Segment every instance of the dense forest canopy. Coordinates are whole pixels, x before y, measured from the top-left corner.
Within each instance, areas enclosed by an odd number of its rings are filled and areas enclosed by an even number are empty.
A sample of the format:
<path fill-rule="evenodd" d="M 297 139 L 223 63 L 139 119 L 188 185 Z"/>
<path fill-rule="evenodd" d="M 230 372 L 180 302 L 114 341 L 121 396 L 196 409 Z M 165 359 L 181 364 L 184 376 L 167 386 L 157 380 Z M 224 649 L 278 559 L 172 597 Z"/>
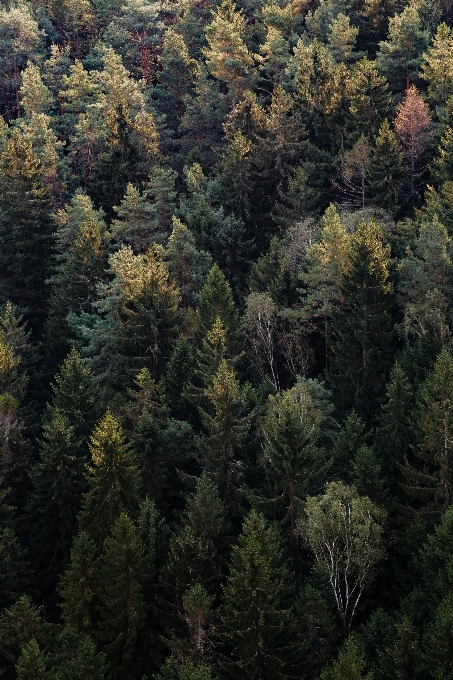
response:
<path fill-rule="evenodd" d="M 11 680 L 452 680 L 453 666 L 453 4 L 445 0 L 1 0 L 0 19 L 0 676 Z"/>

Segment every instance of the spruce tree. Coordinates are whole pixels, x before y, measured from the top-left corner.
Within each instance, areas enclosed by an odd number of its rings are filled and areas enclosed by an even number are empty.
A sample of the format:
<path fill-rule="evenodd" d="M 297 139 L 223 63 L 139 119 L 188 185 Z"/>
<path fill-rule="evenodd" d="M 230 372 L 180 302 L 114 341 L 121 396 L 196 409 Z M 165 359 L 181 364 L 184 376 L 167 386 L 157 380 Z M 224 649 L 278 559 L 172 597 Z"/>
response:
<path fill-rule="evenodd" d="M 0 153 L 0 236 L 1 259 L 0 296 L 3 302 L 10 301 L 26 313 L 32 329 L 38 335 L 42 330 L 44 320 L 46 293 L 45 282 L 49 274 L 51 243 L 51 219 L 52 201 L 49 187 L 43 183 L 43 169 L 29 142 L 23 140 L 17 130 L 7 141 Z"/>
<path fill-rule="evenodd" d="M 345 407 L 354 406 L 365 419 L 372 417 L 384 388 L 390 354 L 392 335 L 392 328 L 390 315 L 392 286 L 389 280 L 389 262 L 390 248 L 383 244 L 381 230 L 375 222 L 361 224 L 351 238 L 346 271 L 340 279 L 340 292 L 343 304 L 334 311 L 333 322 L 334 335 L 333 350 L 334 356 L 329 376 L 336 388 L 337 400 Z"/>
<path fill-rule="evenodd" d="M 45 680 L 52 677 L 52 674 L 46 670 L 46 661 L 44 653 L 40 648 L 35 638 L 32 638 L 24 647 L 16 664 L 17 680 Z"/>
<path fill-rule="evenodd" d="M 405 184 L 405 178 L 403 168 L 403 158 L 401 144 L 392 130 L 387 120 L 384 120 L 375 139 L 375 148 L 370 160 L 368 171 L 368 178 L 370 190 L 370 201 L 375 205 L 383 208 L 395 216 L 401 204 L 402 194 Z"/>
<path fill-rule="evenodd" d="M 86 532 L 82 531 L 75 537 L 71 552 L 71 562 L 62 576 L 58 591 L 62 601 L 60 605 L 63 613 L 63 618 L 67 626 L 71 629 L 81 633 L 86 633 L 92 636 L 98 618 L 99 596 L 99 577 L 95 544 Z"/>
<path fill-rule="evenodd" d="M 100 609 L 101 618 L 98 636 L 102 643 L 111 666 L 113 678 L 134 677 L 142 677 L 139 669 L 145 670 L 145 651 L 140 643 L 140 634 L 144 626 L 146 609 L 143 597 L 143 586 L 146 578 L 145 551 L 133 522 L 126 514 L 122 513 L 115 522 L 105 542 L 101 573 L 101 593 L 102 605 Z"/>
<path fill-rule="evenodd" d="M 288 574 L 281 545 L 281 539 L 275 526 L 268 524 L 262 515 L 253 511 L 245 518 L 238 544 L 233 547 L 229 576 L 223 590 L 223 601 L 217 635 L 223 645 L 217 656 L 222 677 L 248 680 L 261 678 L 265 680 L 283 679 L 292 672 L 295 647 L 292 641 L 294 622 L 289 603 Z"/>
<path fill-rule="evenodd" d="M 140 479 L 135 457 L 130 446 L 126 441 L 124 432 L 120 424 L 109 410 L 106 414 L 97 424 L 90 438 L 91 463 L 88 469 L 88 480 L 89 488 L 83 500 L 80 524 L 93 538 L 99 547 L 121 513 L 126 512 L 136 515 L 138 510 L 138 498 Z"/>

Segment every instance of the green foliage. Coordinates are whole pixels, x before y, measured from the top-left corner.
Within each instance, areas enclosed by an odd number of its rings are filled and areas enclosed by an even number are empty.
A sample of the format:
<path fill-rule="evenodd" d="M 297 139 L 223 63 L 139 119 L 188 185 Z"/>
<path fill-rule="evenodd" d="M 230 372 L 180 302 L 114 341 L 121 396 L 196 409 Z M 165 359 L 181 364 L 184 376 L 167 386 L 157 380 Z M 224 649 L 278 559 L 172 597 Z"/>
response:
<path fill-rule="evenodd" d="M 268 524 L 262 515 L 252 511 L 245 519 L 239 542 L 233 549 L 229 576 L 224 588 L 220 622 L 217 634 L 226 649 L 217 655 L 222 676 L 238 678 L 284 678 L 287 671 L 291 672 L 292 663 L 294 659 L 295 647 L 291 640 L 294 621 L 288 605 L 288 590 L 287 573 L 279 533 L 275 527 Z"/>

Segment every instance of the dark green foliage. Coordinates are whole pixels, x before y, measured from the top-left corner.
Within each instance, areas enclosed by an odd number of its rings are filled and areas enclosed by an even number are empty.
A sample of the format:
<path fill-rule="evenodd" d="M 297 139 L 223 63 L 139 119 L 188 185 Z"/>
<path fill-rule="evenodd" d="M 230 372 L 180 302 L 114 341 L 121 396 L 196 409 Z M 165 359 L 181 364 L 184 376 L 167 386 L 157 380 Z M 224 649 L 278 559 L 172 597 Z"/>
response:
<path fill-rule="evenodd" d="M 276 528 L 268 524 L 262 515 L 252 511 L 245 519 L 239 542 L 233 549 L 229 576 L 224 588 L 220 622 L 217 633 L 223 645 L 218 657 L 222 677 L 245 678 L 283 678 L 292 671 L 295 649 L 292 634 L 295 623 L 289 608 L 288 574 L 282 552 L 280 536 Z"/>
<path fill-rule="evenodd" d="M 391 349 L 392 329 L 390 314 L 392 285 L 389 280 L 389 248 L 382 243 L 382 235 L 376 223 L 361 224 L 352 238 L 346 271 L 342 277 L 340 284 L 340 293 L 344 304 L 335 310 L 334 319 L 335 337 L 333 347 L 334 357 L 332 362 L 333 366 L 330 376 L 336 387 L 337 398 L 343 407 L 354 406 L 363 417 L 369 418 L 375 410 L 384 388 L 383 378 L 386 374 Z M 351 385 L 344 394 L 345 387 Z"/>
<path fill-rule="evenodd" d="M 13 0 L 0 6 L 0 677 L 4 680 L 214 680 L 221 678 L 272 680 L 451 680 L 453 608 L 451 574 L 453 271 L 453 13 L 450 0 L 175 0 L 167 3 L 132 0 Z"/>

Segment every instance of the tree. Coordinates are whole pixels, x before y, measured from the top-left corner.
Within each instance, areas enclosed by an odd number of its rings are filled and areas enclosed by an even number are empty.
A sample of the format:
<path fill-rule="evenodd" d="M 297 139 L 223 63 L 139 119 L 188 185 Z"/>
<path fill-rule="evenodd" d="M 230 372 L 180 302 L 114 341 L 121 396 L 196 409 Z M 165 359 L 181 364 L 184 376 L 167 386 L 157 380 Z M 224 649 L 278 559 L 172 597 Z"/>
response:
<path fill-rule="evenodd" d="M 16 664 L 16 671 L 18 680 L 44 680 L 52 677 L 51 673 L 46 671 L 46 662 L 44 654 L 40 648 L 35 638 L 32 638 L 24 647 Z"/>
<path fill-rule="evenodd" d="M 348 383 L 346 402 L 353 406 L 366 418 L 371 416 L 382 393 L 392 334 L 392 326 L 389 312 L 391 303 L 392 284 L 389 280 L 389 264 L 390 248 L 382 243 L 382 232 L 373 220 L 370 224 L 362 223 L 351 237 L 349 244 L 347 266 L 340 280 L 340 292 L 343 304 L 335 309 L 333 316 L 333 330 L 334 334 L 332 367 L 329 375 L 336 387 L 338 396 L 343 401 L 345 387 Z"/>
<path fill-rule="evenodd" d="M 0 529 L 0 602 L 2 606 L 7 606 L 16 601 L 20 594 L 28 585 L 31 579 L 31 573 L 29 565 L 26 559 L 26 553 L 22 549 L 16 536 L 13 528 L 6 526 Z"/>
<path fill-rule="evenodd" d="M 446 229 L 435 216 L 432 220 L 423 220 L 420 226 L 419 233 L 412 248 L 406 250 L 406 256 L 400 262 L 399 268 L 400 272 L 399 292 L 404 314 L 401 331 L 406 340 L 407 369 L 419 382 L 432 367 L 442 347 L 447 345 L 450 337 L 449 302 L 453 283 L 450 252 L 450 239 Z"/>
<path fill-rule="evenodd" d="M 228 499 L 231 504 L 244 470 L 244 459 L 239 458 L 240 448 L 244 441 L 254 415 L 250 410 L 247 403 L 245 389 L 241 387 L 234 370 L 228 364 L 227 359 L 222 358 L 214 375 L 211 382 L 203 389 L 207 404 L 206 408 L 199 407 L 201 420 L 206 433 L 200 440 L 200 452 L 199 459 L 205 470 L 217 479 L 221 496 L 224 500 Z"/>
<path fill-rule="evenodd" d="M 106 231 L 103 211 L 95 210 L 91 199 L 81 190 L 77 190 L 65 210 L 60 210 L 57 215 L 58 229 L 56 236 L 56 254 L 52 275 L 47 282 L 51 287 L 48 314 L 46 324 L 46 343 L 47 365 L 51 371 L 67 352 L 67 343 L 71 336 L 67 320 L 68 314 L 92 313 L 92 304 L 97 300 L 97 286 L 103 278 L 107 262 Z"/>
<path fill-rule="evenodd" d="M 121 678 L 126 675 L 139 676 L 139 670 L 144 664 L 144 654 L 138 654 L 140 642 L 140 633 L 144 626 L 146 609 L 143 597 L 143 588 L 146 576 L 145 565 L 145 551 L 133 522 L 126 514 L 122 513 L 118 517 L 105 541 L 101 573 L 101 593 L 102 605 L 100 609 L 101 621 L 98 635 L 103 645 L 115 678 Z"/>
<path fill-rule="evenodd" d="M 375 146 L 369 164 L 369 182 L 371 203 L 383 208 L 395 216 L 400 206 L 401 192 L 404 187 L 405 179 L 402 166 L 403 158 L 401 145 L 386 119 L 382 124 L 374 141 Z"/>
<path fill-rule="evenodd" d="M 419 166 L 420 161 L 430 144 L 432 137 L 432 133 L 430 129 L 432 120 L 427 105 L 420 96 L 415 86 L 411 85 L 406 92 L 405 99 L 399 104 L 395 121 L 395 130 L 401 140 L 403 148 L 403 153 L 409 166 L 410 185 L 410 193 L 413 201 L 417 199 L 419 195 L 416 185 L 417 180 L 425 169 Z"/>
<path fill-rule="evenodd" d="M 350 209 L 358 208 L 365 209 L 365 199 L 368 187 L 367 184 L 368 170 L 371 154 L 371 148 L 365 136 L 361 135 L 359 139 L 351 149 L 345 152 L 342 161 L 340 170 L 341 176 L 340 184 L 338 187 L 343 206 Z"/>
<path fill-rule="evenodd" d="M 379 43 L 379 51 L 376 62 L 379 69 L 387 78 L 393 90 L 400 91 L 404 89 L 404 84 L 408 88 L 410 84 L 417 76 L 423 53 L 427 46 L 429 37 L 427 31 L 422 29 L 420 17 L 416 8 L 412 5 L 407 5 L 402 12 L 389 19 L 388 39 Z"/>
<path fill-rule="evenodd" d="M 196 312 L 195 340 L 200 344 L 205 335 L 212 327 L 218 316 L 227 332 L 227 346 L 230 352 L 237 352 L 241 345 L 241 339 L 239 315 L 234 302 L 231 286 L 217 264 L 214 263 L 208 273 L 203 287 L 200 292 L 199 300 Z"/>
<path fill-rule="evenodd" d="M 304 314 L 309 321 L 319 327 L 324 336 L 325 350 L 325 371 L 329 369 L 329 347 L 332 333 L 331 320 L 335 307 L 341 303 L 340 281 L 348 266 L 348 249 L 350 239 L 334 205 L 330 205 L 322 219 L 322 223 L 317 242 L 308 248 L 305 256 L 304 267 L 301 277 L 306 289 L 306 295 L 302 299 Z"/>
<path fill-rule="evenodd" d="M 71 562 L 62 576 L 58 591 L 62 600 L 61 605 L 64 621 L 69 628 L 80 633 L 85 633 L 92 635 L 97 618 L 99 603 L 99 577 L 95 543 L 86 532 L 82 531 L 75 536 L 71 552 Z"/>
<path fill-rule="evenodd" d="M 271 493 L 267 494 L 263 506 L 284 522 L 288 530 L 292 557 L 297 563 L 298 541 L 296 524 L 308 494 L 313 492 L 325 477 L 329 466 L 329 461 L 323 448 L 322 433 L 329 415 L 323 413 L 313 394 L 310 383 L 300 380 L 293 388 L 268 397 L 265 413 L 261 425 L 261 430 L 263 450 L 260 463 L 264 469 Z"/>
<path fill-rule="evenodd" d="M 354 55 L 353 53 L 359 29 L 350 25 L 350 18 L 346 15 L 340 12 L 332 21 L 329 29 L 328 40 L 330 51 L 337 62 L 348 63 L 361 55 Z"/>
<path fill-rule="evenodd" d="M 107 674 L 107 667 L 105 655 L 97 652 L 96 647 L 90 638 L 86 635 L 78 633 L 71 628 L 65 627 L 58 636 L 56 641 L 57 645 L 57 649 L 51 656 L 51 663 L 52 671 L 62 680 L 104 680 Z"/>
<path fill-rule="evenodd" d="M 433 39 L 432 44 L 423 55 L 424 61 L 421 66 L 421 77 L 428 82 L 428 96 L 435 103 L 443 104 L 453 92 L 451 84 L 453 75 L 453 35 L 451 29 L 443 22 L 438 25 L 436 33 Z"/>
<path fill-rule="evenodd" d="M 207 252 L 197 250 L 194 236 L 184 224 L 178 219 L 173 216 L 173 229 L 165 252 L 165 256 L 171 280 L 175 282 L 180 292 L 182 303 L 185 307 L 193 305 L 199 298 L 199 294 L 211 264 L 211 257 Z"/>
<path fill-rule="evenodd" d="M 253 351 L 255 365 L 262 380 L 270 373 L 270 379 L 276 391 L 280 390 L 276 359 L 276 341 L 278 318 L 278 309 L 270 296 L 266 293 L 258 293 L 252 292 L 247 298 L 243 322 Z"/>
<path fill-rule="evenodd" d="M 203 50 L 206 60 L 206 64 L 209 71 L 214 77 L 228 85 L 232 101 L 237 102 L 241 94 L 247 89 L 251 89 L 255 77 L 254 68 L 254 60 L 244 41 L 245 19 L 243 13 L 237 10 L 232 0 L 222 0 L 219 8 L 213 11 L 213 22 L 206 27 L 205 31 L 208 47 Z"/>
<path fill-rule="evenodd" d="M 349 680 L 373 680 L 374 675 L 371 671 L 365 674 L 365 656 L 361 647 L 360 640 L 352 634 L 348 637 L 340 651 L 337 659 L 335 660 L 330 668 L 326 668 L 321 674 L 321 680 L 343 680 L 347 678 Z"/>
<path fill-rule="evenodd" d="M 223 677 L 271 680 L 286 677 L 286 672 L 291 672 L 295 649 L 291 639 L 294 622 L 288 603 L 288 572 L 284 561 L 280 538 L 276 527 L 267 523 L 263 516 L 253 510 L 244 520 L 242 533 L 233 549 L 229 576 L 223 591 L 223 602 L 217 634 L 225 648 L 217 657 Z"/>
<path fill-rule="evenodd" d="M 354 487 L 349 487 L 340 482 L 332 482 L 327 484 L 323 495 L 308 498 L 305 506 L 306 519 L 300 526 L 301 533 L 306 539 L 314 555 L 318 568 L 328 578 L 337 607 L 345 628 L 349 630 L 364 590 L 374 577 L 376 565 L 383 556 L 382 535 L 385 512 L 366 497 L 360 497 Z"/>
<path fill-rule="evenodd" d="M 29 142 L 23 140 L 16 130 L 4 145 L 0 153 L 0 240 L 2 273 L 0 279 L 0 296 L 3 302 L 10 301 L 27 314 L 32 330 L 39 334 L 43 325 L 46 294 L 45 281 L 49 273 L 51 238 L 50 230 L 52 202 L 49 187 L 43 183 L 43 169 Z"/>
<path fill-rule="evenodd" d="M 362 58 L 358 63 L 351 67 L 348 98 L 349 98 L 349 111 L 354 133 L 358 138 L 362 133 L 370 142 L 377 133 L 382 123 L 390 114 L 392 107 L 392 102 L 387 81 L 379 72 L 374 63 L 366 58 Z"/>
<path fill-rule="evenodd" d="M 421 388 L 419 425 L 420 437 L 420 447 L 415 456 L 422 462 L 422 469 L 413 466 L 406 460 L 405 472 L 407 480 L 406 489 L 409 494 L 420 501 L 422 514 L 430 522 L 435 521 L 449 508 L 453 500 L 452 491 L 453 481 L 451 459 L 453 416 L 453 405 L 451 399 L 451 387 L 453 379 L 453 359 L 447 350 L 443 348 L 432 371 Z"/>
<path fill-rule="evenodd" d="M 88 482 L 90 487 L 83 500 L 82 511 L 80 519 L 81 527 L 87 530 L 94 539 L 97 545 L 100 546 L 121 513 L 126 512 L 137 514 L 139 485 L 140 481 L 135 458 L 130 446 L 126 441 L 124 432 L 120 424 L 109 410 L 106 414 L 97 424 L 90 438 L 89 447 L 92 461 L 88 469 Z"/>
<path fill-rule="evenodd" d="M 341 98 L 341 91 L 339 85 L 340 66 L 336 64 L 329 50 L 316 39 L 307 44 L 300 38 L 294 50 L 294 55 L 287 67 L 287 73 L 293 75 L 296 101 L 300 102 L 303 108 L 326 115 L 331 114 L 337 107 Z"/>
<path fill-rule="evenodd" d="M 132 385 L 134 376 L 146 366 L 153 377 L 161 377 L 164 363 L 170 352 L 171 343 L 176 334 L 179 311 L 180 294 L 174 283 L 169 281 L 169 271 L 163 259 L 164 249 L 154 243 L 145 254 L 134 255 L 130 246 L 124 246 L 109 257 L 111 280 L 98 286 L 99 301 L 95 304 L 99 315 L 89 317 L 72 317 L 72 322 L 79 332 L 88 342 L 87 354 L 91 356 L 91 362 L 100 382 L 108 393 L 114 391 L 123 392 Z M 91 325 L 84 326 L 86 318 Z"/>

